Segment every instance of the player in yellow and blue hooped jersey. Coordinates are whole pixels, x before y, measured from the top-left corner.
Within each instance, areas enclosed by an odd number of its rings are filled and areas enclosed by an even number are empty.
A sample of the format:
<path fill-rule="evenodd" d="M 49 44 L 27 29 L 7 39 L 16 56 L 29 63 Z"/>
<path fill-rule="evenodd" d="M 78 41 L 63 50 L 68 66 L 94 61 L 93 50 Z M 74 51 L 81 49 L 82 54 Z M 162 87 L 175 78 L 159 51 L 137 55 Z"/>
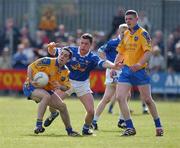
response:
<path fill-rule="evenodd" d="M 129 29 L 125 32 L 124 37 L 122 41 L 118 46 L 117 48 L 118 54 L 115 62 L 123 61 L 122 68 L 122 72 L 119 77 L 116 92 L 116 96 L 122 113 L 125 119 L 127 129 L 124 131 L 123 136 L 129 136 L 137 134 L 131 119 L 126 98 L 128 93 L 131 88 L 131 86 L 138 86 L 139 91 L 140 91 L 141 98 L 147 105 L 154 120 L 156 128 L 156 136 L 161 136 L 163 135 L 163 131 L 158 113 L 153 99 L 151 95 L 150 80 L 150 78 L 145 69 L 147 65 L 147 63 L 150 57 L 152 48 L 151 45 L 151 39 L 148 33 L 148 32 L 138 25 L 138 16 L 136 11 L 132 10 L 128 10 L 125 15 L 125 19 L 126 23 L 127 24 Z"/>
<path fill-rule="evenodd" d="M 30 99 L 35 100 L 33 101 L 39 102 L 38 113 L 37 121 L 36 123 L 36 127 L 34 131 L 36 134 L 44 132 L 45 129 L 42 126 L 42 121 L 47 105 L 48 105 L 57 109 L 63 114 L 62 118 L 66 128 L 68 135 L 73 136 L 79 135 L 78 134 L 78 133 L 74 131 L 73 131 L 71 126 L 68 112 L 66 106 L 59 96 L 55 93 L 53 92 L 57 89 L 63 90 L 67 90 L 70 88 L 69 75 L 69 71 L 64 64 L 66 64 L 72 56 L 72 54 L 71 50 L 67 48 L 63 48 L 61 54 L 57 57 L 59 58 L 53 58 L 45 57 L 37 60 L 28 66 L 27 75 L 27 79 L 23 87 L 24 94 Z M 49 76 L 49 80 L 47 85 L 46 86 L 42 88 L 38 87 L 38 85 L 35 80 L 33 80 L 34 75 L 39 71 L 44 72 Z M 59 114 L 54 114 L 55 117 Z"/>

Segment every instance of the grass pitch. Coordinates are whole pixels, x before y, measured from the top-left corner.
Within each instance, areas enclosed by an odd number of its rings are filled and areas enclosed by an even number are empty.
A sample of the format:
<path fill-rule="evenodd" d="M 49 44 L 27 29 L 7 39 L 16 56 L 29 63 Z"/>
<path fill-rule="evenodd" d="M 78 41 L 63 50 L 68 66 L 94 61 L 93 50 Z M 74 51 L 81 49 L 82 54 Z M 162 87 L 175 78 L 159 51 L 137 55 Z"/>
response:
<path fill-rule="evenodd" d="M 52 125 L 46 129 L 46 131 L 42 134 L 36 135 L 32 132 L 35 126 L 37 105 L 32 101 L 27 101 L 25 98 L 15 99 L 12 97 L 0 97 L 0 148 L 67 148 L 180 148 L 180 102 L 156 102 L 158 109 L 165 131 L 164 137 L 155 137 L 155 131 L 154 124 L 150 115 L 142 115 L 141 110 L 141 103 L 138 101 L 131 101 L 130 106 L 134 111 L 132 116 L 137 132 L 137 136 L 127 137 L 120 137 L 122 130 L 117 127 L 118 111 L 118 105 L 115 106 L 114 110 L 114 114 L 108 114 L 106 109 L 103 113 L 99 122 L 99 131 L 95 131 L 96 136 L 82 137 L 68 137 L 65 130 L 60 118 L 56 119 Z M 72 124 L 74 129 L 80 132 L 82 127 L 85 113 L 85 111 L 82 105 L 78 99 L 67 99 L 66 101 L 70 114 Z M 99 101 L 100 100 L 95 100 L 95 107 Z"/>

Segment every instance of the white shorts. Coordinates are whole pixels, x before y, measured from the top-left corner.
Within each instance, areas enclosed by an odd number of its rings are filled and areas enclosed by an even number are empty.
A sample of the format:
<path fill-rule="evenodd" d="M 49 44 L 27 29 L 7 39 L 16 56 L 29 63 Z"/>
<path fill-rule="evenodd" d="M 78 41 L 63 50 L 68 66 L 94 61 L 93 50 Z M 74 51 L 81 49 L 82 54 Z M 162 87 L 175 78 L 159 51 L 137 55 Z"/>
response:
<path fill-rule="evenodd" d="M 71 88 L 70 89 L 66 91 L 66 94 L 70 95 L 69 96 L 73 93 L 76 93 L 77 96 L 80 97 L 88 93 L 92 93 L 92 90 L 90 88 L 90 84 L 89 79 L 88 79 L 84 81 L 79 81 L 71 80 L 70 78 Z"/>
<path fill-rule="evenodd" d="M 110 71 L 112 70 L 107 68 L 106 71 L 106 78 L 105 82 L 106 86 L 108 84 L 116 83 L 118 80 L 119 75 L 121 72 L 121 70 L 116 70 L 116 74 L 117 75 L 113 76 L 113 79 L 110 75 Z"/>

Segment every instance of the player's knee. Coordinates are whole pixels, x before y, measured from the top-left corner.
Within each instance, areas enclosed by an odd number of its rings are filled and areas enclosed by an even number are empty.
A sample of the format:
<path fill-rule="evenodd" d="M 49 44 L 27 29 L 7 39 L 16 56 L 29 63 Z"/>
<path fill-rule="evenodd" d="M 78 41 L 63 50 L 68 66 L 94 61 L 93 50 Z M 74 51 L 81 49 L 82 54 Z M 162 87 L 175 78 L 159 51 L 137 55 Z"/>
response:
<path fill-rule="evenodd" d="M 131 92 L 129 92 L 127 96 L 127 99 L 130 100 L 131 96 Z"/>
<path fill-rule="evenodd" d="M 119 93 L 117 94 L 116 95 L 116 99 L 117 101 L 122 102 L 126 100 L 126 96 L 124 94 L 120 93 Z"/>

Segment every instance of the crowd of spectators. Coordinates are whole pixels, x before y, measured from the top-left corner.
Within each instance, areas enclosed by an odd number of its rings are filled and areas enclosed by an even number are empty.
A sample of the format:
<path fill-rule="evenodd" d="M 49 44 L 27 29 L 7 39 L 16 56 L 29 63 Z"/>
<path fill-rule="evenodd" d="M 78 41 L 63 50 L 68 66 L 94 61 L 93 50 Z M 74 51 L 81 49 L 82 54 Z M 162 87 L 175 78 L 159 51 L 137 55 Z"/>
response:
<path fill-rule="evenodd" d="M 46 49 L 48 43 L 52 41 L 58 42 L 60 46 L 69 46 L 67 45 L 75 46 L 79 44 L 80 37 L 84 32 L 80 27 L 74 32 L 67 32 L 65 25 L 61 24 L 57 24 L 56 18 L 52 15 L 55 15 L 51 12 L 45 12 L 41 19 L 38 27 L 37 28 L 35 37 L 31 38 L 28 25 L 23 26 L 22 28 L 18 28 L 15 24 L 13 18 L 8 18 L 5 23 L 4 27 L 1 27 L 0 36 L 0 69 L 7 69 L 11 68 L 20 69 L 26 69 L 28 64 L 40 57 L 49 56 Z M 157 30 L 152 33 L 153 54 L 150 60 L 149 65 L 150 70 L 155 72 L 159 71 L 180 72 L 180 26 L 177 26 L 168 36 L 167 40 L 165 40 L 163 32 L 161 30 Z M 113 22 L 112 30 L 107 35 L 105 32 L 99 31 L 90 32 L 94 35 L 94 40 L 92 49 L 95 54 L 97 50 L 108 38 L 113 37 L 115 26 L 117 30 L 117 21 L 124 19 L 122 15 L 125 12 L 120 8 L 117 15 L 114 17 Z M 141 12 L 139 18 L 139 23 L 149 31 L 151 28 L 150 22 L 144 12 Z M 52 23 L 48 23 L 48 19 L 50 22 Z"/>

